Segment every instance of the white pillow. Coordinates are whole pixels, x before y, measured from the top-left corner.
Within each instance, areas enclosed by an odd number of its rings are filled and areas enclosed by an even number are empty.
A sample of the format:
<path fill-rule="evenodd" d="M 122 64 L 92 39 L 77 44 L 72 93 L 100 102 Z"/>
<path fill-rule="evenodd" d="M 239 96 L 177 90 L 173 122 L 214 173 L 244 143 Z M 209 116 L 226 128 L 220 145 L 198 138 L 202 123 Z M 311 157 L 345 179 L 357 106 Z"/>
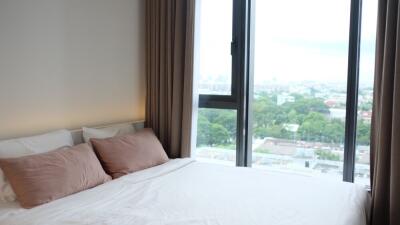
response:
<path fill-rule="evenodd" d="M 90 143 L 90 139 L 93 138 L 103 139 L 106 138 L 123 135 L 133 133 L 135 132 L 135 129 L 132 124 L 118 124 L 120 125 L 109 126 L 111 127 L 99 128 L 91 128 L 83 127 L 82 130 L 83 138 L 86 143 Z"/>
<path fill-rule="evenodd" d="M 35 136 L 16 139 L 0 141 L 0 158 L 13 158 L 42 153 L 57 149 L 58 148 L 66 146 L 73 146 L 73 140 L 71 134 L 68 130 L 60 130 L 51 132 L 44 134 Z M 4 176 L 3 172 L 0 168 L 0 202 L 6 202 L 15 201 L 16 197 L 14 192 L 11 187 L 10 184 Z"/>

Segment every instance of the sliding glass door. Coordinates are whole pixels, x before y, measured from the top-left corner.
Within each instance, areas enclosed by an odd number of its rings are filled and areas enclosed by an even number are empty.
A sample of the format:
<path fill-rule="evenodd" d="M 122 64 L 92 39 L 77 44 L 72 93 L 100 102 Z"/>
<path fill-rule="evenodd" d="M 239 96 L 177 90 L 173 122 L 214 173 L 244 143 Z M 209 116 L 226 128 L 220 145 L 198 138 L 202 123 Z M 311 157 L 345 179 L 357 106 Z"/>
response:
<path fill-rule="evenodd" d="M 253 140 L 252 151 L 253 167 L 273 170 L 307 174 L 326 177 L 330 179 L 343 180 L 343 170 L 347 85 L 347 73 L 349 38 L 350 4 L 349 0 L 295 0 L 275 1 L 255 0 L 254 53 L 254 71 L 253 106 L 251 110 L 253 114 Z"/>

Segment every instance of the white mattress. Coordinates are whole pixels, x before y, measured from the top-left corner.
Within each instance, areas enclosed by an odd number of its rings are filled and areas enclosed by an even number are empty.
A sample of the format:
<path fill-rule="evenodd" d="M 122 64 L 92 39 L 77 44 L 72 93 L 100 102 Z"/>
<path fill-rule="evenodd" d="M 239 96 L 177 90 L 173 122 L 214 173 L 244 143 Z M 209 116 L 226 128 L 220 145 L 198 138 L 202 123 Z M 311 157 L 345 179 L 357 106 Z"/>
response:
<path fill-rule="evenodd" d="M 99 186 L 29 210 L 20 208 L 17 203 L 0 205 L 0 224 L 9 225 L 120 225 L 134 224 L 145 225 L 280 225 L 366 225 L 366 206 L 368 199 L 368 194 L 363 188 L 353 184 L 332 182 L 302 176 L 268 172 L 260 170 L 247 168 L 238 168 L 202 163 L 187 159 L 176 159 L 162 165 L 132 174 Z"/>

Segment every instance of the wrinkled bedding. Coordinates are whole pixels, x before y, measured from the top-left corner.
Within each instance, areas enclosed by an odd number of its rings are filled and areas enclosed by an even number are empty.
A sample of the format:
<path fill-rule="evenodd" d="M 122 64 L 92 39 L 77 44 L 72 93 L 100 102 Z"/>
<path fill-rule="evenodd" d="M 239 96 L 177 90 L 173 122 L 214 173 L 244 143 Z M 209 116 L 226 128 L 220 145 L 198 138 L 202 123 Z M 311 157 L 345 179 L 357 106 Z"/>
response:
<path fill-rule="evenodd" d="M 12 203 L 0 205 L 0 225 L 129 225 L 133 224 L 144 225 L 298 225 L 366 225 L 366 205 L 368 201 L 368 194 L 363 187 L 348 183 L 327 181 L 305 176 L 273 172 L 248 168 L 239 168 L 203 163 L 188 159 L 175 159 L 161 165 L 125 176 L 96 187 L 29 210 L 23 209 L 16 203 Z"/>

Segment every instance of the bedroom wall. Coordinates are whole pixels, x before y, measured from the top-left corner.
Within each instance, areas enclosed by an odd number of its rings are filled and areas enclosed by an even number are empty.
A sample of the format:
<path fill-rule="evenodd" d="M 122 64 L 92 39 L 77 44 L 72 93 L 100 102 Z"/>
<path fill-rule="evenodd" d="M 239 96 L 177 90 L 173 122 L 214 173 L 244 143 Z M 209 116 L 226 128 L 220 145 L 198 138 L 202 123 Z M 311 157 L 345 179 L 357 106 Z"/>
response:
<path fill-rule="evenodd" d="M 124 121 L 144 119 L 145 107 L 144 34 L 144 0 L 0 0 L 0 139 L 35 134 L 61 128 L 73 128 Z"/>

